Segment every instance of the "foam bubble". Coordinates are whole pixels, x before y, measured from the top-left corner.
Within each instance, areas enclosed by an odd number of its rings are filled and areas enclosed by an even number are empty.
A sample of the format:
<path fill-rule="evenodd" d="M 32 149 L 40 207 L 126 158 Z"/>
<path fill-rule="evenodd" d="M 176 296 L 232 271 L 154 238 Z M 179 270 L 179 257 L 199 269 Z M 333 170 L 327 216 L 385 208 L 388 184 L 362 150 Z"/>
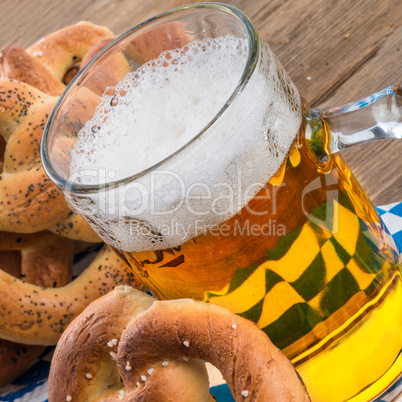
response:
<path fill-rule="evenodd" d="M 128 251 L 154 250 L 175 247 L 233 216 L 275 173 L 283 161 L 298 130 L 301 120 L 301 107 L 298 93 L 269 48 L 263 44 L 258 65 L 241 94 L 236 96 L 224 113 L 199 137 L 178 154 L 147 174 L 118 188 L 105 190 L 85 197 L 70 195 L 70 202 L 96 224 L 102 238 L 113 246 Z M 248 57 L 247 41 L 230 35 L 217 38 L 191 42 L 182 48 L 166 52 L 126 76 L 116 87 L 107 89 L 92 119 L 86 123 L 71 154 L 70 180 L 85 184 L 98 184 L 129 177 L 154 165 L 189 143 L 199 132 L 207 126 L 232 95 L 241 79 Z M 89 171 L 95 174 L 82 174 Z"/>

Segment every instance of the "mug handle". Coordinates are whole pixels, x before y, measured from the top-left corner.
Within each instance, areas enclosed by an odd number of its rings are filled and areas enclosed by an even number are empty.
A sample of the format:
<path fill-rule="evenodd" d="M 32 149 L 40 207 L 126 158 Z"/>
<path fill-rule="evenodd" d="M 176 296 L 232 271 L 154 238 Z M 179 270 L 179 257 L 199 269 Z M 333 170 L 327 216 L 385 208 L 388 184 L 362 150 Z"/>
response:
<path fill-rule="evenodd" d="M 317 109 L 305 108 L 304 116 L 306 131 L 305 136 L 307 145 L 312 153 L 322 164 L 327 161 L 328 155 L 359 144 L 381 139 L 395 138 L 402 139 L 402 87 L 391 85 L 363 99 L 340 106 Z"/>

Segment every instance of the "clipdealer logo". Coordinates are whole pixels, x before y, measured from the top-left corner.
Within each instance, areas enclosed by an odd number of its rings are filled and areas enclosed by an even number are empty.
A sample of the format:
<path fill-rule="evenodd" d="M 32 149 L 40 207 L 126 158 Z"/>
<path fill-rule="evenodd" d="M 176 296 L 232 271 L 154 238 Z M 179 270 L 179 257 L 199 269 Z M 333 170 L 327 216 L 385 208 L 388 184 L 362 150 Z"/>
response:
<path fill-rule="evenodd" d="M 285 184 L 274 186 L 256 182 L 247 185 L 243 184 L 241 169 L 238 169 L 236 178 L 229 182 L 216 182 L 210 185 L 203 182 L 186 183 L 180 175 L 171 171 L 153 171 L 145 178 L 104 188 L 99 184 L 109 182 L 116 176 L 116 172 L 101 169 L 97 171 L 89 170 L 80 172 L 80 180 L 98 185 L 100 189 L 90 194 L 79 195 L 75 192 L 67 196 L 72 204 L 89 217 L 94 215 L 111 220 L 131 235 L 142 236 L 174 236 L 184 240 L 206 233 L 216 236 L 284 236 L 286 232 L 285 225 L 276 221 L 278 201 L 278 192 Z M 114 229 L 109 225 L 108 230 Z M 254 217 L 251 221 L 247 217 Z"/>
<path fill-rule="evenodd" d="M 276 187 L 256 182 L 244 186 L 242 182 L 242 173 L 240 168 L 236 179 L 229 182 L 218 182 L 211 185 L 201 182 L 186 183 L 180 175 L 171 171 L 153 171 L 147 176 L 148 180 L 139 180 L 102 187 L 103 183 L 110 182 L 117 174 L 113 171 L 108 171 L 102 168 L 97 171 L 91 170 L 80 171 L 79 180 L 72 176 L 66 188 L 67 195 L 72 203 L 76 203 L 80 206 L 89 203 L 96 206 L 101 215 L 138 216 L 146 212 L 152 216 L 161 216 L 174 214 L 181 210 L 185 210 L 188 214 L 199 217 L 210 215 L 226 217 L 236 215 L 243 207 L 252 215 L 263 216 L 268 214 L 274 216 L 277 212 L 277 191 L 287 184 L 283 183 Z M 100 187 L 97 191 L 77 195 L 71 191 L 71 183 L 75 181 L 77 183 L 83 182 L 85 177 L 85 182 Z M 251 200 L 263 202 L 260 203 L 250 203 Z M 264 205 L 263 209 L 254 207 Z"/>

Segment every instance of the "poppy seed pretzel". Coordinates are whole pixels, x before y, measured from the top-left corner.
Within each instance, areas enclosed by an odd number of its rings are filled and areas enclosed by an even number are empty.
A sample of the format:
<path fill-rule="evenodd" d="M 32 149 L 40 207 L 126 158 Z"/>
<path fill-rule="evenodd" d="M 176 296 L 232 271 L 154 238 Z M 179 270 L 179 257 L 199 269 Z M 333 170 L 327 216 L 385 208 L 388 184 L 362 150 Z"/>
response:
<path fill-rule="evenodd" d="M 71 280 L 73 260 L 73 242 L 67 238 L 63 238 L 49 232 L 42 232 L 34 234 L 19 234 L 4 232 L 0 232 L 0 269 L 18 278 L 22 278 L 26 281 L 41 286 L 57 287 L 66 285 Z M 34 363 L 40 354 L 44 351 L 45 347 L 37 345 L 25 345 L 0 339 L 0 386 L 4 386 L 24 372 Z M 12 320 L 12 316 L 7 319 Z"/>
<path fill-rule="evenodd" d="M 42 92 L 24 83 L 8 79 L 0 79 L 0 133 L 6 142 L 3 168 L 0 178 L 0 230 L 21 233 L 32 233 L 48 229 L 62 235 L 73 239 L 91 242 L 99 242 L 99 239 L 85 221 L 68 207 L 60 190 L 53 184 L 44 171 L 40 156 L 40 143 L 46 121 L 57 99 Z M 62 224 L 67 219 L 68 224 Z"/>
<path fill-rule="evenodd" d="M 202 380 L 197 381 L 192 376 L 188 385 L 183 384 L 184 379 L 176 371 L 176 364 L 184 359 L 197 359 L 208 361 L 220 370 L 236 401 L 257 401 L 306 402 L 310 400 L 304 385 L 290 361 L 271 343 L 266 334 L 253 323 L 218 306 L 188 299 L 165 301 L 153 300 L 128 287 L 120 287 L 90 305 L 80 316 L 71 323 L 58 342 L 51 366 L 49 381 L 49 402 L 70 400 L 117 401 L 178 401 L 207 400 L 208 388 Z M 194 399 L 191 392 L 203 397 Z"/>
<path fill-rule="evenodd" d="M 24 282 L 0 270 L 0 312 L 0 338 L 26 344 L 37 345 L 55 345 L 66 327 L 89 303 L 112 290 L 116 286 L 124 284 L 130 284 L 140 289 L 142 287 L 124 262 L 105 245 L 87 268 L 75 280 L 60 288 L 46 288 Z"/>
<path fill-rule="evenodd" d="M 68 208 L 60 191 L 50 182 L 41 165 L 39 146 L 45 124 L 50 113 L 57 100 L 56 96 L 60 95 L 66 86 L 60 79 L 77 63 L 101 40 L 111 37 L 112 33 L 107 28 L 97 26 L 87 22 L 82 22 L 57 31 L 41 39 L 26 51 L 16 46 L 8 46 L 1 51 L 0 58 L 0 95 L 0 132 L 7 144 L 1 170 L 5 170 L 1 178 L 3 185 L 0 189 L 0 230 L 4 230 L 22 233 L 31 233 L 47 229 L 60 235 L 83 241 L 92 242 L 100 241 L 98 237 L 80 216 Z"/>

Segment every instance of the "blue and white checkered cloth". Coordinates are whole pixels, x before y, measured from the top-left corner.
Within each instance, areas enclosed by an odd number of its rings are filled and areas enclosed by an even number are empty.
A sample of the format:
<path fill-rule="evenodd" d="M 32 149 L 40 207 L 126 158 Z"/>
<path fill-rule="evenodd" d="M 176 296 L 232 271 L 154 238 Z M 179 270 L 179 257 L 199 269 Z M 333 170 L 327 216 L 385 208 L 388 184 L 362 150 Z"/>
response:
<path fill-rule="evenodd" d="M 53 349 L 49 347 L 33 366 L 16 380 L 0 390 L 0 401 L 29 402 L 48 402 L 48 384 L 47 380 Z M 378 207 L 377 209 L 390 234 L 393 238 L 399 250 L 402 250 L 402 203 L 396 203 Z M 234 401 L 227 386 L 225 384 L 219 372 L 211 366 L 208 366 L 211 380 L 211 392 L 216 398 L 218 402 L 230 402 Z M 396 396 L 400 391 L 398 383 L 398 389 L 395 390 Z"/>
<path fill-rule="evenodd" d="M 387 205 L 378 207 L 377 206 L 377 210 L 387 229 L 394 239 L 395 243 L 399 246 L 399 250 L 402 251 L 402 203 L 395 203 Z"/>

